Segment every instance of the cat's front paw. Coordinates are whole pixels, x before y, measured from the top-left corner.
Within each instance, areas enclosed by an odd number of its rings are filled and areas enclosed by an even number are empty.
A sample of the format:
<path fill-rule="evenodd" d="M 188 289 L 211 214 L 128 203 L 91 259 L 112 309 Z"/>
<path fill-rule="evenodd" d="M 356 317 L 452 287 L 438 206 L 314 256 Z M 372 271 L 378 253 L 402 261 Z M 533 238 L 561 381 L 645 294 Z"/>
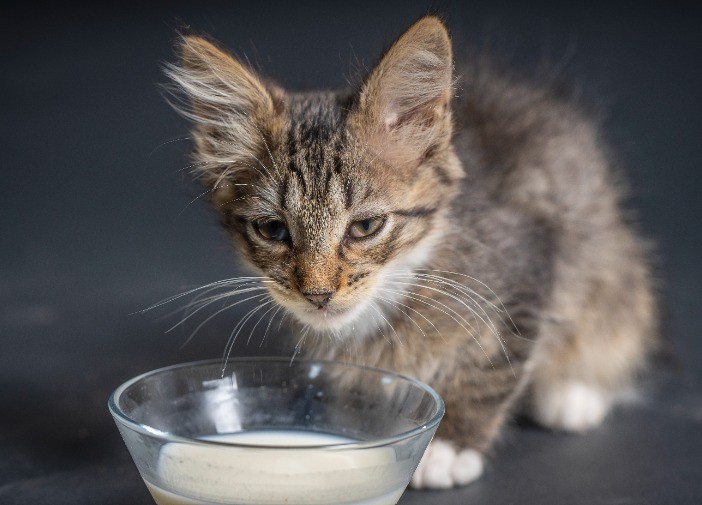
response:
<path fill-rule="evenodd" d="M 455 446 L 449 442 L 439 439 L 435 439 L 430 444 L 423 456 L 410 482 L 411 487 L 418 489 L 446 489 L 467 484 L 479 478 L 483 471 L 483 456 L 478 452 L 472 449 L 457 450 Z"/>
<path fill-rule="evenodd" d="M 570 381 L 546 385 L 542 384 L 537 386 L 534 390 L 532 415 L 536 421 L 546 427 L 565 431 L 582 432 L 598 426 L 602 422 L 608 411 L 611 402 L 607 394 L 598 388 L 579 381 Z"/>

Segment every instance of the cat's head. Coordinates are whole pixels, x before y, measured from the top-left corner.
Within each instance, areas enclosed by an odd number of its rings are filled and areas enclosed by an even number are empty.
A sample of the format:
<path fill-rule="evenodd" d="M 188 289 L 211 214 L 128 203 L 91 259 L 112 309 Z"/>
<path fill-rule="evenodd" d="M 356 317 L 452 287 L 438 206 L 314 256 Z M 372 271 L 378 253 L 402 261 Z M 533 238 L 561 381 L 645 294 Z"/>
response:
<path fill-rule="evenodd" d="M 377 305 L 397 298 L 403 288 L 390 282 L 394 273 L 426 265 L 445 231 L 448 208 L 463 172 L 451 146 L 452 124 L 450 101 L 453 91 L 452 43 L 444 26 L 436 17 L 425 17 L 413 25 L 390 48 L 356 91 L 291 93 L 263 79 L 215 45 L 197 36 L 184 36 L 179 44 L 180 61 L 166 69 L 177 89 L 178 109 L 192 121 L 196 148 L 196 172 L 211 192 L 213 200 L 243 257 L 262 274 L 273 280 L 267 284 L 272 297 L 299 321 L 317 330 L 362 333 L 376 317 Z"/>

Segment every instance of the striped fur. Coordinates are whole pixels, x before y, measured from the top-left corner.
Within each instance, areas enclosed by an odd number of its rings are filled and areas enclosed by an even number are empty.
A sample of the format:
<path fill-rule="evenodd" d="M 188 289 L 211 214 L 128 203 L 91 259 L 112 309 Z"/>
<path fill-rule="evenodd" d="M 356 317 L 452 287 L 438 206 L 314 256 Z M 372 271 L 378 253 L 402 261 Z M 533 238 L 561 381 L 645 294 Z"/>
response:
<path fill-rule="evenodd" d="M 179 62 L 168 67 L 177 108 L 194 123 L 196 173 L 212 191 L 213 201 L 243 258 L 256 271 L 271 278 L 270 294 L 300 328 L 301 346 L 311 354 L 398 370 L 431 383 L 446 399 L 447 412 L 438 434 L 456 447 L 487 452 L 518 397 L 545 425 L 578 430 L 588 423 L 573 424 L 548 405 L 566 405 L 556 392 L 561 385 L 581 384 L 603 397 L 604 413 L 617 392 L 631 383 L 654 344 L 656 309 L 645 244 L 623 219 L 620 192 L 595 125 L 572 106 L 542 89 L 515 82 L 481 67 L 472 67 L 458 80 L 465 96 L 451 105 L 455 87 L 451 42 L 441 20 L 427 16 L 411 27 L 387 52 L 358 89 L 335 92 L 290 93 L 266 81 L 208 41 L 192 35 L 181 39 Z M 349 236 L 349 225 L 370 218 L 383 219 L 379 232 L 360 240 Z M 257 230 L 257 222 L 283 222 L 290 236 L 282 241 L 267 240 Z M 315 305 L 322 294 L 330 296 L 325 307 Z"/>

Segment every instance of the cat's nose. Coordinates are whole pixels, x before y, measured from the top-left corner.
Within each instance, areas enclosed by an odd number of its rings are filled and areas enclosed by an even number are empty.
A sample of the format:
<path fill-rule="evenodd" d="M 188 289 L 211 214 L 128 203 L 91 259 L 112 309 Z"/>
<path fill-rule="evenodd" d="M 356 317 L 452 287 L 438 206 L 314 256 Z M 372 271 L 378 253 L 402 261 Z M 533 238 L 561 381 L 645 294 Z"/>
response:
<path fill-rule="evenodd" d="M 306 299 L 319 308 L 323 308 L 327 305 L 333 294 L 332 292 L 318 292 L 314 293 L 303 293 Z"/>

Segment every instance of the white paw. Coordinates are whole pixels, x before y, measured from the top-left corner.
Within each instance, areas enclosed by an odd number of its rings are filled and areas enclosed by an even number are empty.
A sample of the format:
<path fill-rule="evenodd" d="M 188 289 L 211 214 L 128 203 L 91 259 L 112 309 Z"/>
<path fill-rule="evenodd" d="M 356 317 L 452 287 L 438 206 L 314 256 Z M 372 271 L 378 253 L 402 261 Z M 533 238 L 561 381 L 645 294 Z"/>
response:
<path fill-rule="evenodd" d="M 547 427 L 567 431 L 582 432 L 595 427 L 600 424 L 608 412 L 611 402 L 608 396 L 599 389 L 585 383 L 576 381 L 569 381 L 545 386 L 541 385 L 535 389 L 533 415 L 536 421 Z"/>
<path fill-rule="evenodd" d="M 409 484 L 416 489 L 446 489 L 467 484 L 477 479 L 483 473 L 483 456 L 473 449 L 457 450 L 453 444 L 440 439 L 435 439 L 430 444 L 423 456 Z"/>

